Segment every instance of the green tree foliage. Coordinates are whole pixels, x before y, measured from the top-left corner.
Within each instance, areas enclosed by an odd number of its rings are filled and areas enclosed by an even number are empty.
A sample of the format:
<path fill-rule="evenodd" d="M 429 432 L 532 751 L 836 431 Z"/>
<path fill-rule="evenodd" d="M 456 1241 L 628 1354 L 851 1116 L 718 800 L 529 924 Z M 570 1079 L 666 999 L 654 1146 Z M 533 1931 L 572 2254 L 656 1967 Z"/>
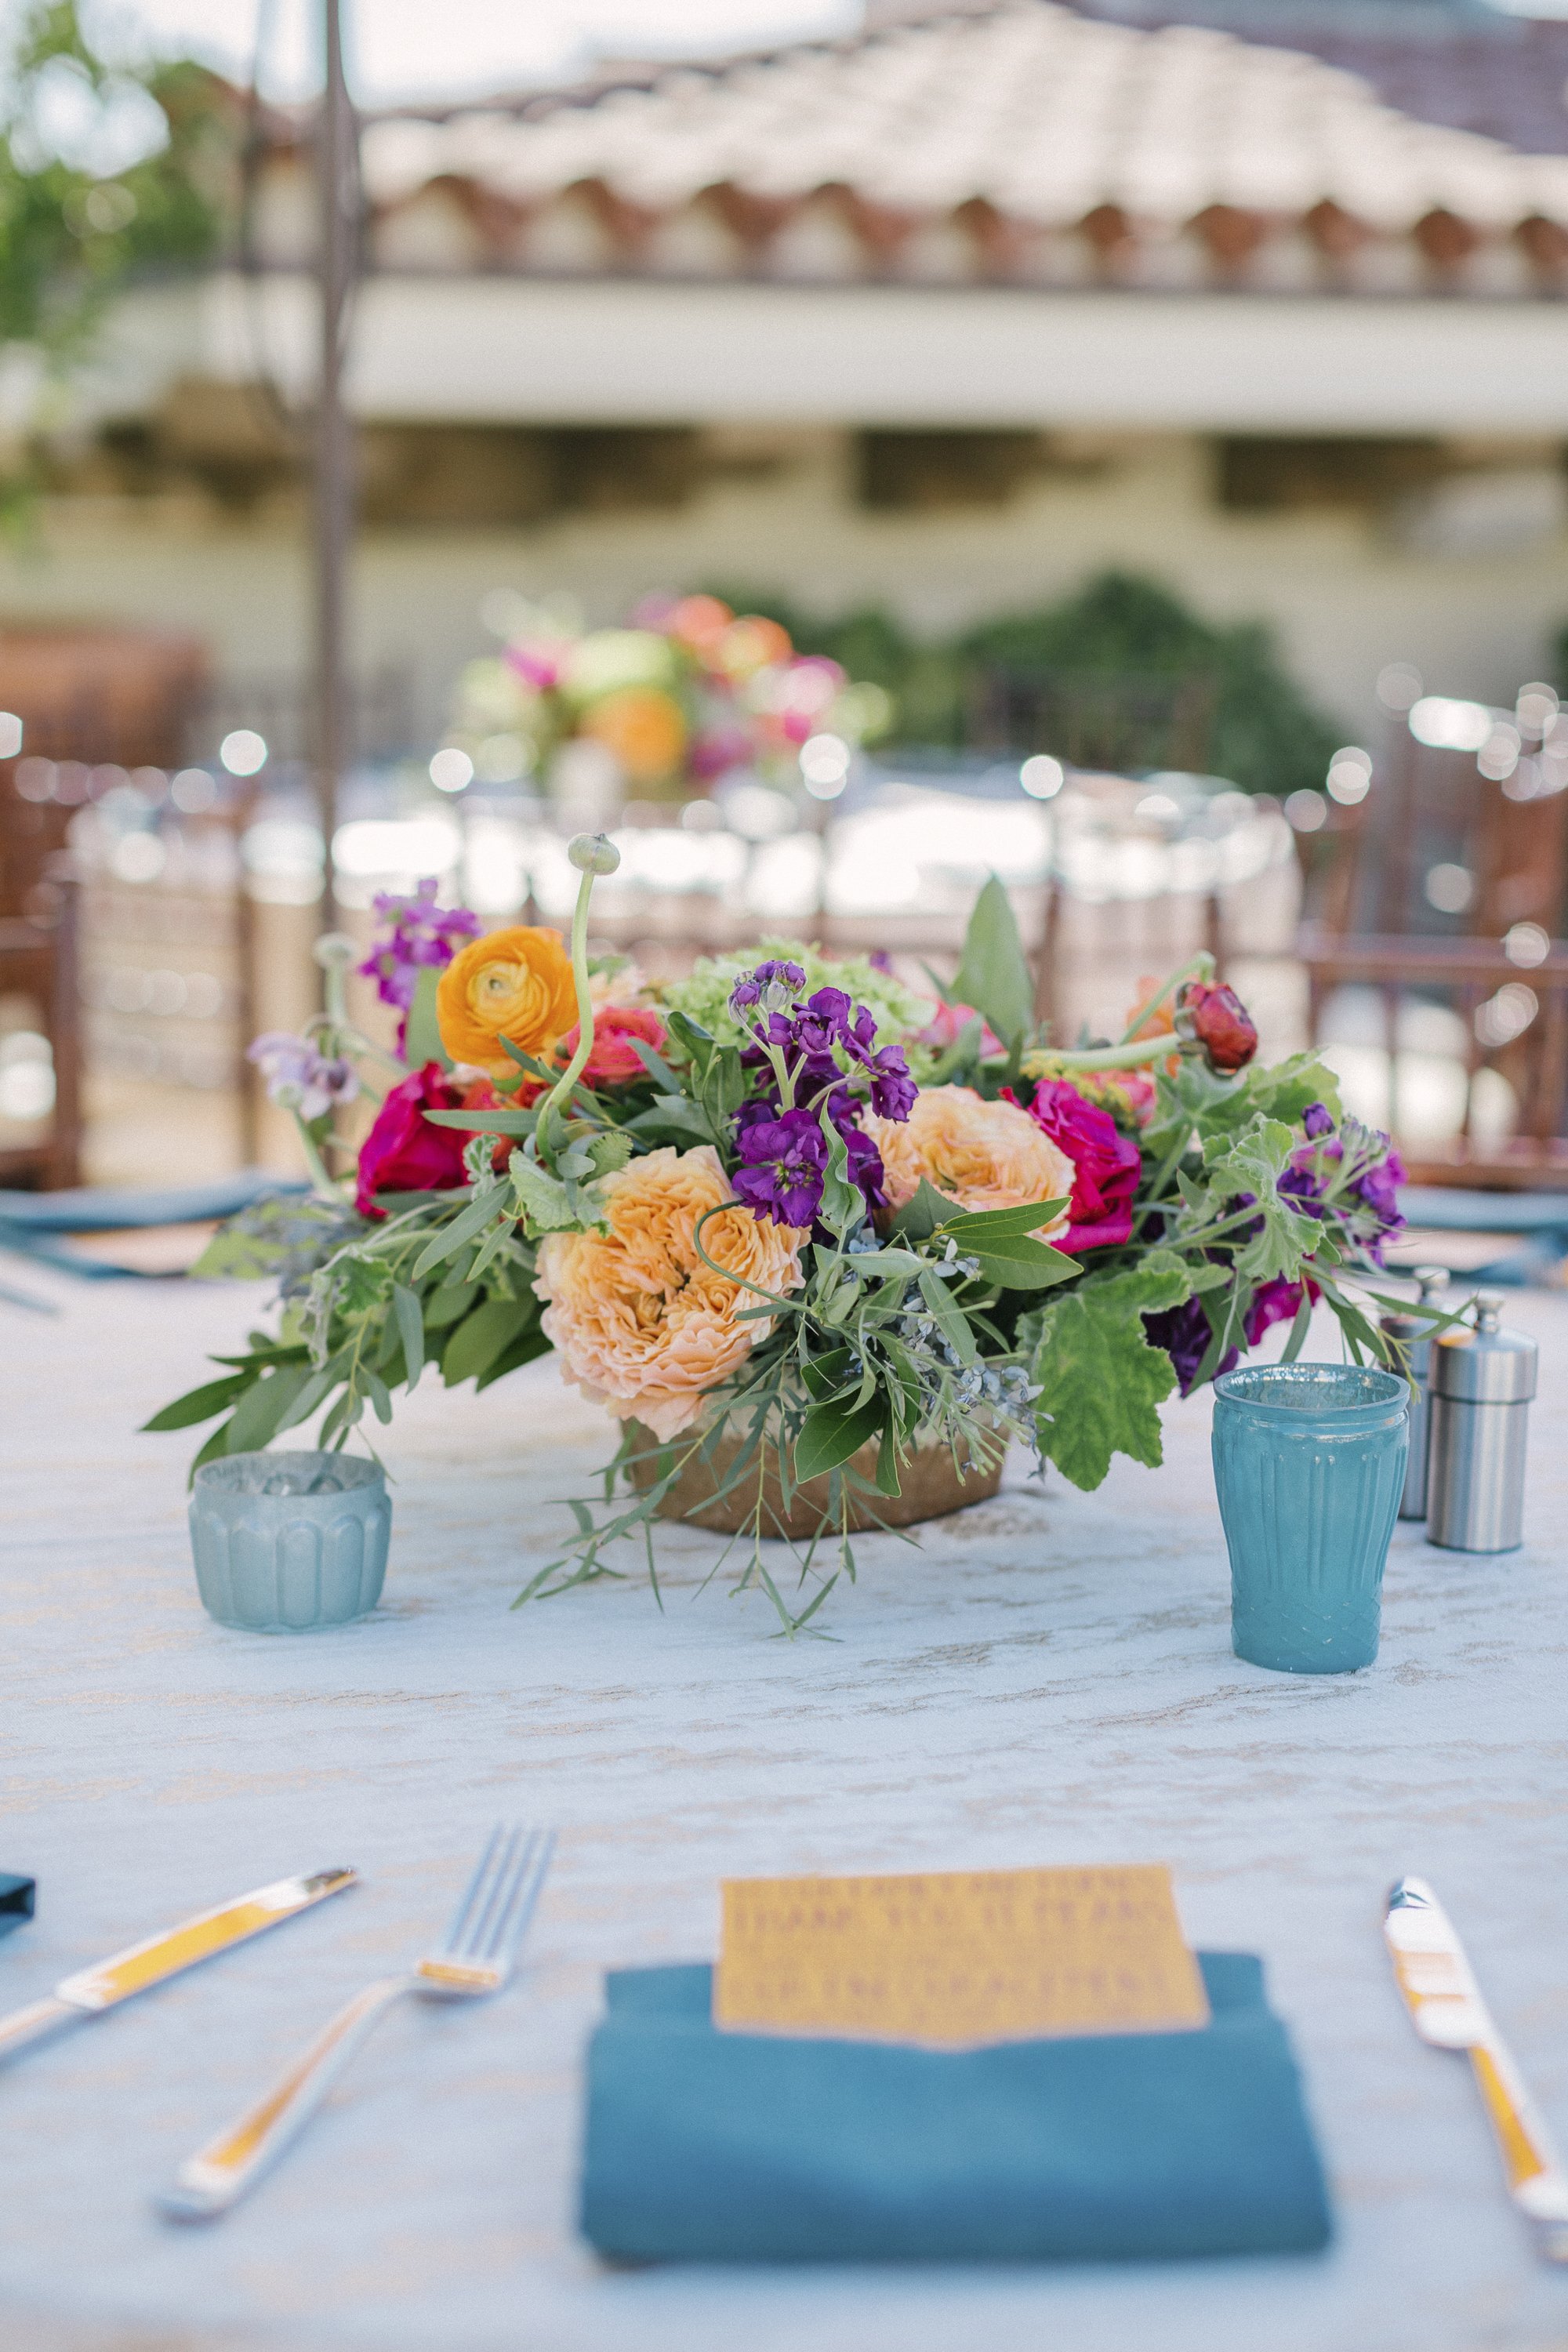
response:
<path fill-rule="evenodd" d="M 857 677 L 883 686 L 897 702 L 896 740 L 905 745 L 962 746 L 968 737 L 976 691 L 986 674 L 1000 669 L 1023 677 L 1195 679 L 1213 686 L 1213 722 L 1208 760 L 1212 771 L 1248 791 L 1285 794 L 1302 786 L 1319 788 L 1343 730 L 1310 703 L 1283 667 L 1269 629 L 1258 623 L 1226 627 L 1208 622 L 1158 583 L 1112 571 L 1057 604 L 996 619 L 945 641 L 921 642 L 883 609 L 868 609 L 823 621 L 774 597 L 721 590 L 739 609 L 763 612 L 781 621 L 803 650 L 830 655 Z"/>
<path fill-rule="evenodd" d="M 236 95 L 206 69 L 188 60 L 110 58 L 88 37 L 75 0 L 34 0 L 20 15 L 0 75 L 0 341 L 38 348 L 57 373 L 84 355 L 106 299 L 133 273 L 205 261 L 219 243 L 237 155 Z"/>

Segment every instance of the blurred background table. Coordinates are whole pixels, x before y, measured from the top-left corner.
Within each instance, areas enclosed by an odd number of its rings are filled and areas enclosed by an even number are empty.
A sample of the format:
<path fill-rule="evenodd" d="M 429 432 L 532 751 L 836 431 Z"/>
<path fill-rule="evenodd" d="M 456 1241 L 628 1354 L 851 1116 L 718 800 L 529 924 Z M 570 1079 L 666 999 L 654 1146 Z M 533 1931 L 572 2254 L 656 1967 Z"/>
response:
<path fill-rule="evenodd" d="M 1563 2342 L 1568 2280 L 1536 2264 L 1510 2207 L 1466 2070 L 1417 2045 L 1390 1980 L 1378 1934 L 1384 1887 L 1405 1869 L 1436 1883 L 1548 2116 L 1568 2132 L 1568 1765 L 1561 1709 L 1568 1602 L 1554 1540 L 1566 1490 L 1559 1382 L 1568 1303 L 1540 1292 L 1510 1302 L 1544 1351 L 1524 1551 L 1503 1559 L 1440 1553 L 1402 1528 L 1390 1559 L 1383 1657 L 1365 1675 L 1307 1682 L 1261 1675 L 1229 1654 L 1226 1577 L 1201 1402 L 1170 1409 L 1164 1471 L 1120 1464 L 1097 1496 L 1029 1486 L 1016 1463 L 1001 1496 L 909 1548 L 884 1538 L 861 1547 L 861 1581 L 828 1602 L 826 1640 L 774 1641 L 765 1602 L 695 1590 L 715 1547 L 679 1529 L 663 1539 L 664 1613 L 640 1584 L 607 1585 L 510 1615 L 506 1605 L 605 1450 L 604 1423 L 542 1364 L 479 1398 L 423 1391 L 388 1435 L 397 1516 L 385 1604 L 364 1624 L 295 1642 L 224 1633 L 197 1606 L 183 1516 L 187 1438 L 139 1438 L 133 1426 L 255 1318 L 255 1291 L 171 1284 L 82 1286 L 28 1272 L 59 1318 L 5 1316 L 5 1865 L 37 1873 L 39 1917 L 0 1948 L 0 2005 L 20 2004 L 110 1948 L 272 1875 L 351 1861 L 365 1884 L 310 1918 L 26 2057 L 0 2080 L 8 2163 L 0 2301 L 6 2341 L 40 2352 L 247 2347 L 696 2352 L 707 2345 L 866 2352 L 1072 2343 L 1075 2351 L 1542 2352 Z M 1260 1950 L 1301 2057 L 1341 2223 L 1326 2258 L 1121 2271 L 605 2273 L 574 2236 L 582 2056 L 606 1967 L 710 1954 L 721 1875 L 1159 1858 L 1173 1864 L 1187 1932 L 1201 1945 Z M 412 2005 L 387 2024 L 301 2146 L 248 2206 L 209 2232 L 164 2226 L 148 2195 L 358 1985 L 422 1948 L 498 1814 L 558 1822 L 563 1841 L 520 1981 L 474 2014 Z"/>

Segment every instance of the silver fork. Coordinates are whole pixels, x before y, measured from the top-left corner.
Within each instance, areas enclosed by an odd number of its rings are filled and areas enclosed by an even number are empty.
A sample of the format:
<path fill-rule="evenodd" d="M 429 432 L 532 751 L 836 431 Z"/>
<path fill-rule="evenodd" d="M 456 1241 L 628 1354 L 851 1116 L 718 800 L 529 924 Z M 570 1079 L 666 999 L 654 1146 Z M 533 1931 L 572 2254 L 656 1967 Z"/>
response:
<path fill-rule="evenodd" d="M 232 2207 L 296 2138 L 347 2063 L 393 2001 L 409 1992 L 440 2000 L 481 1997 L 499 1991 L 509 1980 L 550 1864 L 555 1832 L 497 1826 L 457 1907 L 443 1945 L 404 1973 L 373 1982 L 338 2013 L 295 2063 L 260 2100 L 180 2168 L 173 2186 L 157 2198 L 160 2209 L 175 2219 L 212 2218 Z"/>

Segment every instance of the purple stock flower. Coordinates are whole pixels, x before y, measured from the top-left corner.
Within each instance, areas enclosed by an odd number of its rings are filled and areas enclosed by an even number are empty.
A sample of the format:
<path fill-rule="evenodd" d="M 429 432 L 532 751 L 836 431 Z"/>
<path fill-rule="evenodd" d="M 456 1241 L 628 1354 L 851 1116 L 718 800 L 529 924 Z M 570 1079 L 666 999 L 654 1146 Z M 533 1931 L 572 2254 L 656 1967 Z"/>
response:
<path fill-rule="evenodd" d="M 806 1057 L 831 1057 L 835 1045 L 848 1042 L 848 1019 L 852 1002 L 843 991 L 825 986 L 815 992 L 804 1007 L 798 1010 L 794 1025 L 797 1044 Z"/>
<path fill-rule="evenodd" d="M 351 1102 L 359 1091 L 358 1075 L 347 1058 L 326 1058 L 310 1039 L 290 1033 L 268 1032 L 258 1036 L 247 1050 L 247 1058 L 260 1067 L 269 1098 L 279 1107 L 295 1110 L 308 1123 L 331 1110 L 335 1104 Z"/>
<path fill-rule="evenodd" d="M 734 1194 L 752 1207 L 755 1216 L 795 1227 L 807 1227 L 814 1222 L 822 1199 L 827 1145 L 820 1123 L 813 1112 L 799 1108 L 776 1118 L 757 1119 L 741 1129 L 736 1140 L 742 1165 L 733 1177 Z"/>
<path fill-rule="evenodd" d="M 918 1092 L 901 1046 L 889 1045 L 868 1057 L 867 1066 L 871 1076 L 870 1103 L 876 1114 L 897 1123 L 909 1118 Z"/>
<path fill-rule="evenodd" d="M 380 999 L 405 1014 L 415 1001 L 420 973 L 423 969 L 444 969 L 463 942 L 479 935 L 482 928 L 479 919 L 466 908 L 437 906 L 437 879 L 428 876 L 418 882 L 413 894 L 379 893 L 373 901 L 374 915 L 388 928 L 357 971 L 375 982 Z"/>
<path fill-rule="evenodd" d="M 736 1116 L 736 1142 L 742 1166 L 734 1180 L 736 1193 L 761 1214 L 800 1225 L 813 1221 L 820 1205 L 826 1160 L 823 1114 L 846 1144 L 848 1180 L 861 1192 L 869 1212 L 884 1204 L 884 1172 L 880 1153 L 860 1125 L 866 1106 L 849 1084 L 858 1066 L 868 1074 L 871 1106 L 880 1117 L 907 1119 L 917 1091 L 900 1047 L 875 1048 L 876 1019 L 841 990 L 824 985 L 805 1002 L 790 1002 L 784 984 L 805 985 L 799 966 L 767 962 L 735 985 L 730 1003 L 747 1022 L 752 1042 L 742 1053 L 742 1065 L 755 1076 L 756 1091 Z M 795 1108 L 782 1109 L 779 1069 L 782 1064 Z"/>
<path fill-rule="evenodd" d="M 1299 1212 L 1324 1218 L 1329 1213 L 1323 1197 L 1324 1188 L 1322 1180 L 1310 1164 L 1310 1156 L 1299 1155 L 1279 1178 L 1278 1190 Z M 1304 1156 L 1307 1164 L 1300 1164 Z"/>
<path fill-rule="evenodd" d="M 1405 1228 L 1405 1221 L 1397 1201 L 1397 1187 L 1405 1181 L 1406 1171 L 1397 1151 L 1392 1148 L 1388 1136 L 1375 1132 L 1375 1140 L 1384 1147 L 1381 1156 L 1364 1166 L 1350 1188 L 1380 1228 L 1367 1245 L 1373 1263 L 1383 1265 L 1385 1244 Z"/>
<path fill-rule="evenodd" d="M 1184 1398 L 1191 1392 L 1213 1335 L 1201 1297 L 1195 1297 L 1177 1307 L 1142 1316 L 1148 1343 L 1170 1355 Z M 1231 1370 L 1238 1360 L 1238 1350 L 1232 1347 L 1215 1367 L 1216 1376 Z"/>
<path fill-rule="evenodd" d="M 1302 1116 L 1302 1127 L 1307 1137 L 1315 1140 L 1331 1133 L 1334 1122 L 1325 1105 L 1319 1101 L 1309 1106 Z"/>
<path fill-rule="evenodd" d="M 765 960 L 734 983 L 729 1001 L 731 1011 L 739 1014 L 755 1006 L 773 1014 L 780 1014 L 794 994 L 805 985 L 805 969 L 791 961 Z"/>
<path fill-rule="evenodd" d="M 862 1192 L 869 1213 L 881 1207 L 885 1200 L 885 1170 L 880 1155 L 873 1140 L 858 1126 L 839 1124 L 838 1129 L 847 1148 L 848 1179 Z"/>
<path fill-rule="evenodd" d="M 1405 1179 L 1405 1171 L 1398 1152 L 1389 1148 L 1384 1157 L 1366 1167 L 1352 1188 L 1387 1232 L 1404 1226 L 1405 1220 L 1397 1202 L 1397 1188 Z"/>

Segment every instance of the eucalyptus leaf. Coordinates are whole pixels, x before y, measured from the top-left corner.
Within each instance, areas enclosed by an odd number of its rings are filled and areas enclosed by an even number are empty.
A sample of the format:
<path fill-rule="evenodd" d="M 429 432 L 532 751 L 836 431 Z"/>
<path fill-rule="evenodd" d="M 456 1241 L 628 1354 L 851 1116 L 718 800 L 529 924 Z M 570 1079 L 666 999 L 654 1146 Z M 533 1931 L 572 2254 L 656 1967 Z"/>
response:
<path fill-rule="evenodd" d="M 889 1229 L 892 1234 L 915 1241 L 927 1240 L 965 1213 L 953 1202 L 936 1190 L 923 1175 L 920 1178 L 915 1195 L 893 1215 Z"/>
<path fill-rule="evenodd" d="M 518 1336 L 483 1371 L 476 1376 L 476 1390 L 482 1390 L 511 1371 L 551 1351 L 552 1343 L 535 1321 L 523 1329 Z"/>
<path fill-rule="evenodd" d="M 1013 1235 L 1033 1235 L 1043 1226 L 1049 1226 L 1069 1203 L 1068 1195 L 993 1210 L 973 1212 L 962 1211 L 948 1216 L 943 1229 L 965 1249 L 988 1247 L 993 1240 Z"/>
<path fill-rule="evenodd" d="M 801 1484 L 839 1467 L 880 1433 L 885 1409 L 880 1398 L 858 1408 L 829 1402 L 813 1407 L 805 1416 L 794 1450 L 793 1465 L 795 1480 Z"/>
<path fill-rule="evenodd" d="M 411 1391 L 417 1384 L 425 1361 L 423 1314 L 418 1297 L 405 1286 L 394 1284 L 393 1303 L 405 1359 L 406 1384 Z"/>
<path fill-rule="evenodd" d="M 419 1255 L 411 1271 L 411 1279 L 416 1281 L 483 1232 L 500 1206 L 500 1187 L 491 1187 L 471 1199 L 450 1224 L 437 1233 Z"/>
<path fill-rule="evenodd" d="M 1026 1234 L 1002 1234 L 973 1247 L 970 1253 L 977 1258 L 983 1277 L 1013 1290 L 1040 1290 L 1056 1285 L 1083 1271 L 1079 1261 Z"/>
<path fill-rule="evenodd" d="M 336 1361 L 314 1371 L 279 1417 L 273 1433 L 278 1435 L 307 1421 L 344 1377 L 341 1363 Z"/>
<path fill-rule="evenodd" d="M 921 1273 L 920 1286 L 925 1305 L 961 1361 L 967 1366 L 977 1361 L 977 1351 L 968 1320 L 952 1299 L 944 1284 L 929 1266 Z"/>
<path fill-rule="evenodd" d="M 444 1348 L 441 1362 L 442 1379 L 448 1387 L 483 1374 L 539 1322 L 538 1302 L 492 1299 L 474 1310 L 454 1331 Z"/>
<path fill-rule="evenodd" d="M 655 1079 L 662 1090 L 670 1094 L 679 1094 L 680 1080 L 664 1056 L 648 1042 L 634 1035 L 628 1035 L 626 1040 L 638 1058 L 647 1073 Z"/>
<path fill-rule="evenodd" d="M 424 1117 L 429 1123 L 472 1132 L 502 1136 L 527 1136 L 533 1132 L 537 1125 L 537 1112 L 533 1110 L 478 1108 L 425 1110 Z"/>
<path fill-rule="evenodd" d="M 426 1327 L 434 1332 L 445 1329 L 460 1319 L 478 1300 L 478 1287 L 471 1280 L 444 1283 L 431 1294 L 424 1307 L 423 1317 Z"/>
<path fill-rule="evenodd" d="M 225 1411 L 253 1384 L 253 1376 L 243 1371 L 201 1385 L 163 1407 L 141 1427 L 143 1433 L 165 1433 L 195 1425 Z"/>
<path fill-rule="evenodd" d="M 313 1376 L 309 1363 L 281 1366 L 263 1376 L 240 1400 L 227 1426 L 226 1453 L 233 1454 L 263 1450 L 277 1433 L 285 1413 Z"/>
<path fill-rule="evenodd" d="M 501 1037 L 500 1042 L 508 1056 L 521 1072 L 552 1087 L 562 1074 L 561 1070 L 548 1066 L 507 1038 Z M 516 1084 L 515 1080 L 507 1083 Z"/>
<path fill-rule="evenodd" d="M 626 1122 L 626 1130 L 635 1135 L 667 1133 L 710 1143 L 714 1140 L 713 1125 L 703 1107 L 685 1096 L 659 1096 L 653 1104 Z"/>

